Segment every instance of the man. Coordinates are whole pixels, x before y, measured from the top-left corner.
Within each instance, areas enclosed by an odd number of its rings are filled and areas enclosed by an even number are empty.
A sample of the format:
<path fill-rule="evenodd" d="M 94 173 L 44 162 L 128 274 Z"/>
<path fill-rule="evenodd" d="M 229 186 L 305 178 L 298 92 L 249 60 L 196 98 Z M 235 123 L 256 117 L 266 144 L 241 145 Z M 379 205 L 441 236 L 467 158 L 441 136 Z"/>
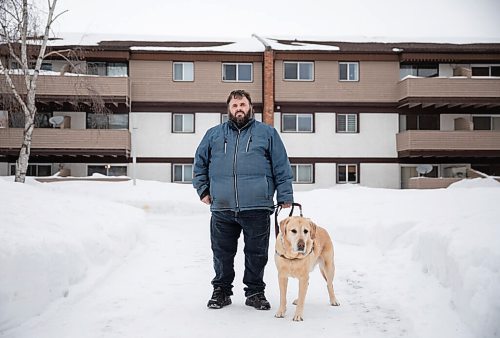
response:
<path fill-rule="evenodd" d="M 210 309 L 218 309 L 230 304 L 234 277 L 234 260 L 237 250 L 238 239 L 242 230 L 244 238 L 245 269 L 243 278 L 246 300 L 245 304 L 260 310 L 270 310 L 270 305 L 265 296 L 264 269 L 267 263 L 270 231 L 270 218 L 274 203 L 273 197 L 276 191 L 277 203 L 286 208 L 293 204 L 293 194 L 292 185 L 293 175 L 285 148 L 276 130 L 270 126 L 254 120 L 252 104 L 250 94 L 243 90 L 232 91 L 227 100 L 229 120 L 208 130 L 197 149 L 195 156 L 193 186 L 196 188 L 201 201 L 211 206 L 211 243 L 215 274 L 212 284 L 214 289 L 212 296 L 207 305 Z"/>

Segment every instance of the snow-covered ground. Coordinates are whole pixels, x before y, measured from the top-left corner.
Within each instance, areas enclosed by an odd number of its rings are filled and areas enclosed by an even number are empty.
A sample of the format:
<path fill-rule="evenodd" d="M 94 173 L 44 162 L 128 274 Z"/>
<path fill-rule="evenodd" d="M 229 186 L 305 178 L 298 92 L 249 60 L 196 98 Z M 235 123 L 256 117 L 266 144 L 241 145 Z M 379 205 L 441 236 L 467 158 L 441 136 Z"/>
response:
<path fill-rule="evenodd" d="M 192 186 L 147 181 L 127 182 L 67 182 L 18 184 L 11 178 L 0 178 L 0 337 L 66 337 L 323 337 L 451 337 L 456 338 L 493 337 L 500 336 L 500 184 L 492 179 L 479 179 L 459 182 L 447 189 L 429 190 L 393 190 L 346 186 L 296 193 L 296 201 L 302 203 L 305 215 L 329 230 L 334 242 L 336 267 L 335 288 L 341 307 L 329 307 L 327 291 L 318 270 L 313 271 L 305 307 L 304 322 L 292 322 L 293 305 L 289 305 L 285 319 L 274 318 L 279 299 L 277 277 L 271 250 L 269 263 L 266 270 L 267 296 L 272 305 L 271 311 L 258 311 L 245 305 L 241 282 L 243 266 L 242 243 L 235 263 L 237 272 L 232 305 L 220 310 L 206 309 L 206 303 L 211 293 L 212 263 L 208 226 L 210 215 L 208 207 L 199 202 Z M 297 291 L 297 280 L 289 282 L 288 298 L 293 299 Z"/>

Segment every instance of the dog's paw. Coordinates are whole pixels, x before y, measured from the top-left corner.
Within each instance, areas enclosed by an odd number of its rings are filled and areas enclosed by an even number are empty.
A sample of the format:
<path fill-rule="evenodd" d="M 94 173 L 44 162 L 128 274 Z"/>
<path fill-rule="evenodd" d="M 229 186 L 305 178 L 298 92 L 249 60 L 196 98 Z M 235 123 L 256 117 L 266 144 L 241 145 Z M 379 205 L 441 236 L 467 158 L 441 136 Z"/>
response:
<path fill-rule="evenodd" d="M 293 305 L 297 305 L 298 303 L 298 299 L 295 299 L 292 303 Z"/>
<path fill-rule="evenodd" d="M 278 311 L 275 315 L 276 318 L 284 318 L 285 314 L 285 310 L 278 310 Z"/>
<path fill-rule="evenodd" d="M 340 302 L 335 298 L 334 298 L 330 300 L 330 304 L 333 306 L 340 306 Z"/>
<path fill-rule="evenodd" d="M 303 321 L 303 319 L 302 315 L 296 314 L 295 314 L 293 318 L 293 321 Z"/>

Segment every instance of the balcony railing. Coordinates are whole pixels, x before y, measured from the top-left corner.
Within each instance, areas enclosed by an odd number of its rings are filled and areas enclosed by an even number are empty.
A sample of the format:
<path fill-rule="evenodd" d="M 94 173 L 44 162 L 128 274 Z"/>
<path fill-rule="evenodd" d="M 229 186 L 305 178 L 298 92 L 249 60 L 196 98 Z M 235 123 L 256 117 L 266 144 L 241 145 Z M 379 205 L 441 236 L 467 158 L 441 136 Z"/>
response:
<path fill-rule="evenodd" d="M 397 150 L 400 155 L 404 154 L 408 155 L 422 153 L 432 154 L 432 152 L 450 153 L 455 152 L 459 157 L 461 152 L 471 154 L 498 154 L 500 151 L 500 131 L 453 131 L 421 130 L 410 130 L 397 134 Z"/>
<path fill-rule="evenodd" d="M 500 78 L 493 77 L 488 78 L 449 77 L 451 78 L 407 78 L 399 82 L 398 86 L 399 100 L 415 97 L 420 98 L 426 97 L 455 98 L 498 98 L 500 91 Z"/>
<path fill-rule="evenodd" d="M 44 97 L 59 97 L 82 98 L 89 96 L 99 96 L 105 99 L 110 98 L 122 99 L 119 101 L 128 101 L 129 95 L 129 77 L 88 76 L 90 75 L 64 75 L 60 76 L 54 75 L 39 75 L 37 83 L 37 95 Z M 24 94 L 26 91 L 23 85 L 24 78 L 19 75 L 10 75 L 20 94 Z M 3 75 L 0 75 L 0 92 L 8 92 L 6 85 L 6 81 Z"/>
<path fill-rule="evenodd" d="M 38 128 L 33 131 L 32 144 L 31 149 L 34 153 L 41 151 L 55 155 L 61 154 L 76 155 L 95 155 L 118 156 L 129 156 L 131 147 L 130 132 L 126 130 L 92 129 L 81 130 L 75 129 L 43 128 Z M 22 141 L 23 129 L 19 128 L 0 128 L 0 152 L 12 152 L 19 151 Z"/>

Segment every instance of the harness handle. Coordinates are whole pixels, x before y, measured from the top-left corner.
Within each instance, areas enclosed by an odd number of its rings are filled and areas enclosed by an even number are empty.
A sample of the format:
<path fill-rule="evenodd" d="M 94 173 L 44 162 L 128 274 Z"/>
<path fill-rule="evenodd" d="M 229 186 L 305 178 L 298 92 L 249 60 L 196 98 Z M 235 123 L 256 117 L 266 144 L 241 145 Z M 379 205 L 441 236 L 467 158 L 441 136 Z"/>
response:
<path fill-rule="evenodd" d="M 275 215 L 275 236 L 277 237 L 279 233 L 278 216 L 279 213 L 283 208 L 281 204 L 279 204 L 276 206 Z M 290 210 L 289 217 L 293 216 L 294 208 L 296 206 L 299 206 L 300 216 L 303 217 L 302 206 L 300 203 L 292 203 L 291 212 Z"/>

